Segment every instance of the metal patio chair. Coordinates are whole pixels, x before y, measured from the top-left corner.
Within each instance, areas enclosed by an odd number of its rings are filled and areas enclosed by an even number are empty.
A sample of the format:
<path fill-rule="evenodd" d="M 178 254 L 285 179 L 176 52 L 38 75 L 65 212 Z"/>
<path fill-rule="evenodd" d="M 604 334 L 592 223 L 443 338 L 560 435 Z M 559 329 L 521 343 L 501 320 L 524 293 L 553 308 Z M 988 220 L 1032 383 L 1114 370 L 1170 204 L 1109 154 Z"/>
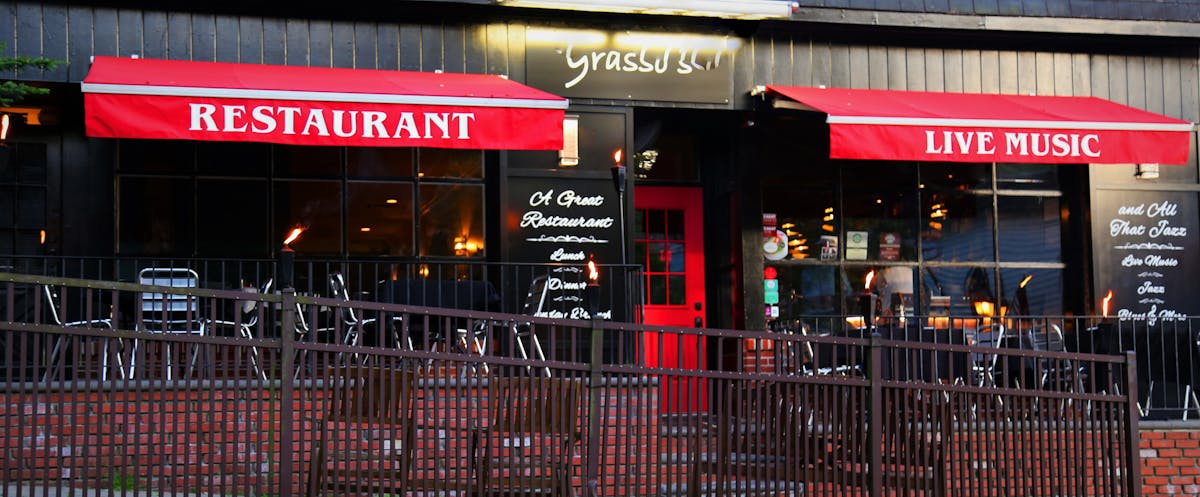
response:
<path fill-rule="evenodd" d="M 61 313 L 62 307 L 60 297 L 50 284 L 42 285 L 50 317 L 56 325 L 63 327 L 77 327 L 113 329 L 111 316 L 100 318 L 88 318 L 71 321 L 64 321 L 64 317 Z M 60 355 L 65 347 L 64 340 L 70 337 L 59 334 L 47 360 L 47 368 L 43 375 L 42 381 L 50 381 L 58 370 L 56 365 Z M 105 338 L 102 352 L 100 376 L 101 380 L 108 380 L 109 338 Z M 125 373 L 119 349 L 116 357 L 117 365 L 121 378 L 125 379 Z M 116 338 L 119 345 L 123 345 L 120 339 Z"/>
<path fill-rule="evenodd" d="M 213 319 L 205 321 L 202 325 L 206 328 L 204 335 L 210 330 L 217 327 L 223 327 L 236 328 L 242 338 L 253 339 L 255 329 L 258 325 L 264 307 L 258 300 L 251 299 L 240 302 L 240 311 L 235 310 L 235 319 L 227 320 Z M 250 346 L 250 359 L 255 375 L 266 381 L 267 377 L 260 354 L 258 346 Z M 262 294 L 268 294 L 272 291 L 273 279 L 268 279 L 261 290 Z M 243 291 L 250 293 L 256 293 L 260 291 L 252 286 L 243 286 Z"/>
<path fill-rule="evenodd" d="M 144 292 L 139 295 L 139 314 L 135 330 L 148 333 L 205 335 L 204 321 L 201 317 L 198 297 L 181 293 L 172 293 Z M 197 273 L 190 268 L 145 268 L 139 271 L 138 279 L 139 284 L 185 288 L 197 288 L 199 280 Z M 173 354 L 171 341 L 163 341 L 163 348 L 166 380 L 173 379 Z M 132 349 L 128 377 L 135 377 L 138 344 L 141 340 L 135 340 Z M 184 375 L 190 375 L 195 367 L 200 347 L 194 346 Z"/>

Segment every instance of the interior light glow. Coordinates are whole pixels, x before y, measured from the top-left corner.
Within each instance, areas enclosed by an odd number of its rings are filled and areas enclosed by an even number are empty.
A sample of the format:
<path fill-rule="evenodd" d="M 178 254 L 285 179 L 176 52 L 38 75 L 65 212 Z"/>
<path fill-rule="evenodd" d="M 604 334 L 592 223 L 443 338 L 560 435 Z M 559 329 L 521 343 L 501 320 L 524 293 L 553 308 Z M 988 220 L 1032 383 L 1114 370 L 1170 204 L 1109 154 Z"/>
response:
<path fill-rule="evenodd" d="M 579 30 L 570 30 L 548 29 L 530 28 L 526 30 L 526 42 L 538 44 L 568 44 L 577 46 L 602 45 L 608 41 L 608 35 L 602 31 Z"/>
<path fill-rule="evenodd" d="M 762 19 L 790 17 L 794 9 L 798 7 L 797 2 L 772 0 L 741 0 L 737 1 L 717 0 L 496 0 L 499 4 L 508 6 L 553 9 L 581 10 L 585 11 L 699 16 L 744 19 Z"/>
<path fill-rule="evenodd" d="M 741 46 L 741 40 L 734 38 L 692 35 L 636 32 L 618 33 L 614 38 L 615 45 L 628 47 L 659 46 L 683 46 L 702 51 L 735 51 Z"/>

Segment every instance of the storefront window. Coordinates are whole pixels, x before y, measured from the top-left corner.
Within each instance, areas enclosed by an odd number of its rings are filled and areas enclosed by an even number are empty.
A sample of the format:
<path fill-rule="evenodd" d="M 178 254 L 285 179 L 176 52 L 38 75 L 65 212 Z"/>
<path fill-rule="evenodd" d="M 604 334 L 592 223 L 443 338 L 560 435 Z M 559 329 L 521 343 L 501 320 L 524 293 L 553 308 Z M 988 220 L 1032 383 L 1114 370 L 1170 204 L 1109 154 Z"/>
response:
<path fill-rule="evenodd" d="M 211 257 L 273 257 L 284 235 L 296 225 L 307 228 L 303 235 L 290 246 L 301 255 L 484 257 L 484 154 L 477 150 L 428 150 L 411 148 L 311 147 L 239 143 L 138 140 L 122 140 L 119 145 L 118 197 L 119 249 L 123 256 L 167 255 Z"/>
<path fill-rule="evenodd" d="M 483 189 L 481 185 L 456 184 L 446 185 L 423 185 L 419 187 L 420 203 L 419 211 L 420 215 L 420 255 L 427 256 L 481 257 L 483 253 Z"/>
<path fill-rule="evenodd" d="M 411 183 L 403 183 L 349 182 L 347 186 L 347 219 L 346 236 L 350 253 L 360 255 L 410 256 L 414 254 L 413 231 L 413 199 Z"/>
<path fill-rule="evenodd" d="M 767 289 L 765 299 L 777 301 L 775 310 L 768 301 L 768 315 L 777 311 L 779 318 L 768 318 L 768 326 L 811 316 L 838 314 L 862 316 L 873 310 L 875 316 L 946 314 L 961 316 L 1012 314 L 1058 314 L 1063 312 L 1062 205 L 1058 176 L 1062 171 L 1053 167 L 1033 166 L 1024 177 L 1020 168 L 982 164 L 920 164 L 831 161 L 839 167 L 796 171 L 766 178 L 763 185 L 763 264 L 778 277 L 778 296 Z"/>
<path fill-rule="evenodd" d="M 950 262 L 990 261 L 995 257 L 994 248 L 992 195 L 988 192 L 956 190 L 941 190 L 925 186 L 922 196 L 922 255 L 924 260 Z"/>
<path fill-rule="evenodd" d="M 421 149 L 419 155 L 419 176 L 423 178 L 483 178 L 482 152 L 475 150 L 426 149 Z"/>
<path fill-rule="evenodd" d="M 118 222 L 120 240 L 118 249 L 121 254 L 158 255 L 167 256 L 192 256 L 195 229 L 193 206 L 194 193 L 193 182 L 188 179 L 168 178 L 124 177 L 118 182 L 118 191 L 122 202 Z"/>
<path fill-rule="evenodd" d="M 297 253 L 329 255 L 341 253 L 340 243 L 342 230 L 341 214 L 341 184 L 334 181 L 295 181 L 276 181 L 273 188 L 275 213 L 274 227 L 273 231 L 280 240 L 294 227 L 303 227 L 305 231 L 301 237 L 290 245 Z"/>
<path fill-rule="evenodd" d="M 268 184 L 265 180 L 243 180 L 203 179 L 197 181 L 196 211 L 197 253 L 206 257 L 235 257 L 250 254 L 267 255 L 270 251 L 271 242 L 267 215 L 270 211 Z"/>
<path fill-rule="evenodd" d="M 1043 262 L 1061 262 L 1060 199 L 1056 197 L 1036 196 L 999 196 L 998 200 L 999 220 L 999 229 L 1003 236 L 999 239 L 1000 261 Z"/>
<path fill-rule="evenodd" d="M 848 261 L 915 261 L 917 252 L 916 230 L 915 225 L 918 204 L 916 167 L 910 164 L 882 163 L 851 163 L 842 165 L 844 177 L 854 179 L 843 183 L 843 201 L 845 236 L 844 259 Z"/>

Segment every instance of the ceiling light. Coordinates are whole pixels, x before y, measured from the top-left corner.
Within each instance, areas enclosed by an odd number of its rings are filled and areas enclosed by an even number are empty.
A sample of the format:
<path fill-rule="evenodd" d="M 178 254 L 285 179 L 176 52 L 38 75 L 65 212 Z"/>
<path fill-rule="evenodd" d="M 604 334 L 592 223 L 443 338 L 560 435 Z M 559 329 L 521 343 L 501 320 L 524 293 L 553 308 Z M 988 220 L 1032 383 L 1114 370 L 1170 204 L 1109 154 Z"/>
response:
<path fill-rule="evenodd" d="M 508 6 L 624 13 L 697 16 L 744 19 L 788 18 L 798 6 L 797 2 L 777 0 L 741 0 L 737 1 L 717 0 L 496 0 L 499 4 Z"/>

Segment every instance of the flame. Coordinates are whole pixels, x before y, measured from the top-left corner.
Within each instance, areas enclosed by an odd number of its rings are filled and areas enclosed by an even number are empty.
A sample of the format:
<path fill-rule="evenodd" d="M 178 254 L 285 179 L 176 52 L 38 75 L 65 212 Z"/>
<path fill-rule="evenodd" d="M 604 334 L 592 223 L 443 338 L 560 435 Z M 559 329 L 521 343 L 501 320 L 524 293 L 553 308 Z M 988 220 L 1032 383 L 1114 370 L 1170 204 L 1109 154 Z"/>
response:
<path fill-rule="evenodd" d="M 875 275 L 875 270 L 872 269 L 866 276 L 865 281 L 864 289 L 869 290 L 874 279 Z"/>
<path fill-rule="evenodd" d="M 623 151 L 622 149 L 617 149 L 614 153 L 613 155 L 614 163 L 619 165 L 622 163 Z"/>
<path fill-rule="evenodd" d="M 306 228 L 300 226 L 296 226 L 291 230 L 289 234 L 285 239 L 283 243 L 284 246 L 288 246 L 297 239 Z"/>
<path fill-rule="evenodd" d="M 1106 318 L 1108 317 L 1110 309 L 1111 301 L 1113 297 L 1113 291 L 1110 289 L 1102 300 L 1102 316 Z"/>
<path fill-rule="evenodd" d="M 1032 279 L 1033 275 L 1029 274 L 1020 282 L 1019 286 L 1020 288 L 1024 288 L 1031 279 Z"/>
<path fill-rule="evenodd" d="M 46 240 L 46 231 L 44 230 L 40 230 L 39 232 L 39 236 L 40 244 L 44 245 Z"/>
<path fill-rule="evenodd" d="M 0 140 L 6 140 L 9 129 L 10 125 L 10 118 L 8 114 L 0 115 Z"/>
<path fill-rule="evenodd" d="M 994 303 L 987 301 L 978 301 L 974 303 L 974 308 L 977 315 L 988 317 L 993 317 L 995 314 Z"/>
<path fill-rule="evenodd" d="M 587 264 L 587 277 L 590 284 L 597 284 L 599 277 L 599 273 L 597 265 L 594 259 L 590 255 Z"/>

